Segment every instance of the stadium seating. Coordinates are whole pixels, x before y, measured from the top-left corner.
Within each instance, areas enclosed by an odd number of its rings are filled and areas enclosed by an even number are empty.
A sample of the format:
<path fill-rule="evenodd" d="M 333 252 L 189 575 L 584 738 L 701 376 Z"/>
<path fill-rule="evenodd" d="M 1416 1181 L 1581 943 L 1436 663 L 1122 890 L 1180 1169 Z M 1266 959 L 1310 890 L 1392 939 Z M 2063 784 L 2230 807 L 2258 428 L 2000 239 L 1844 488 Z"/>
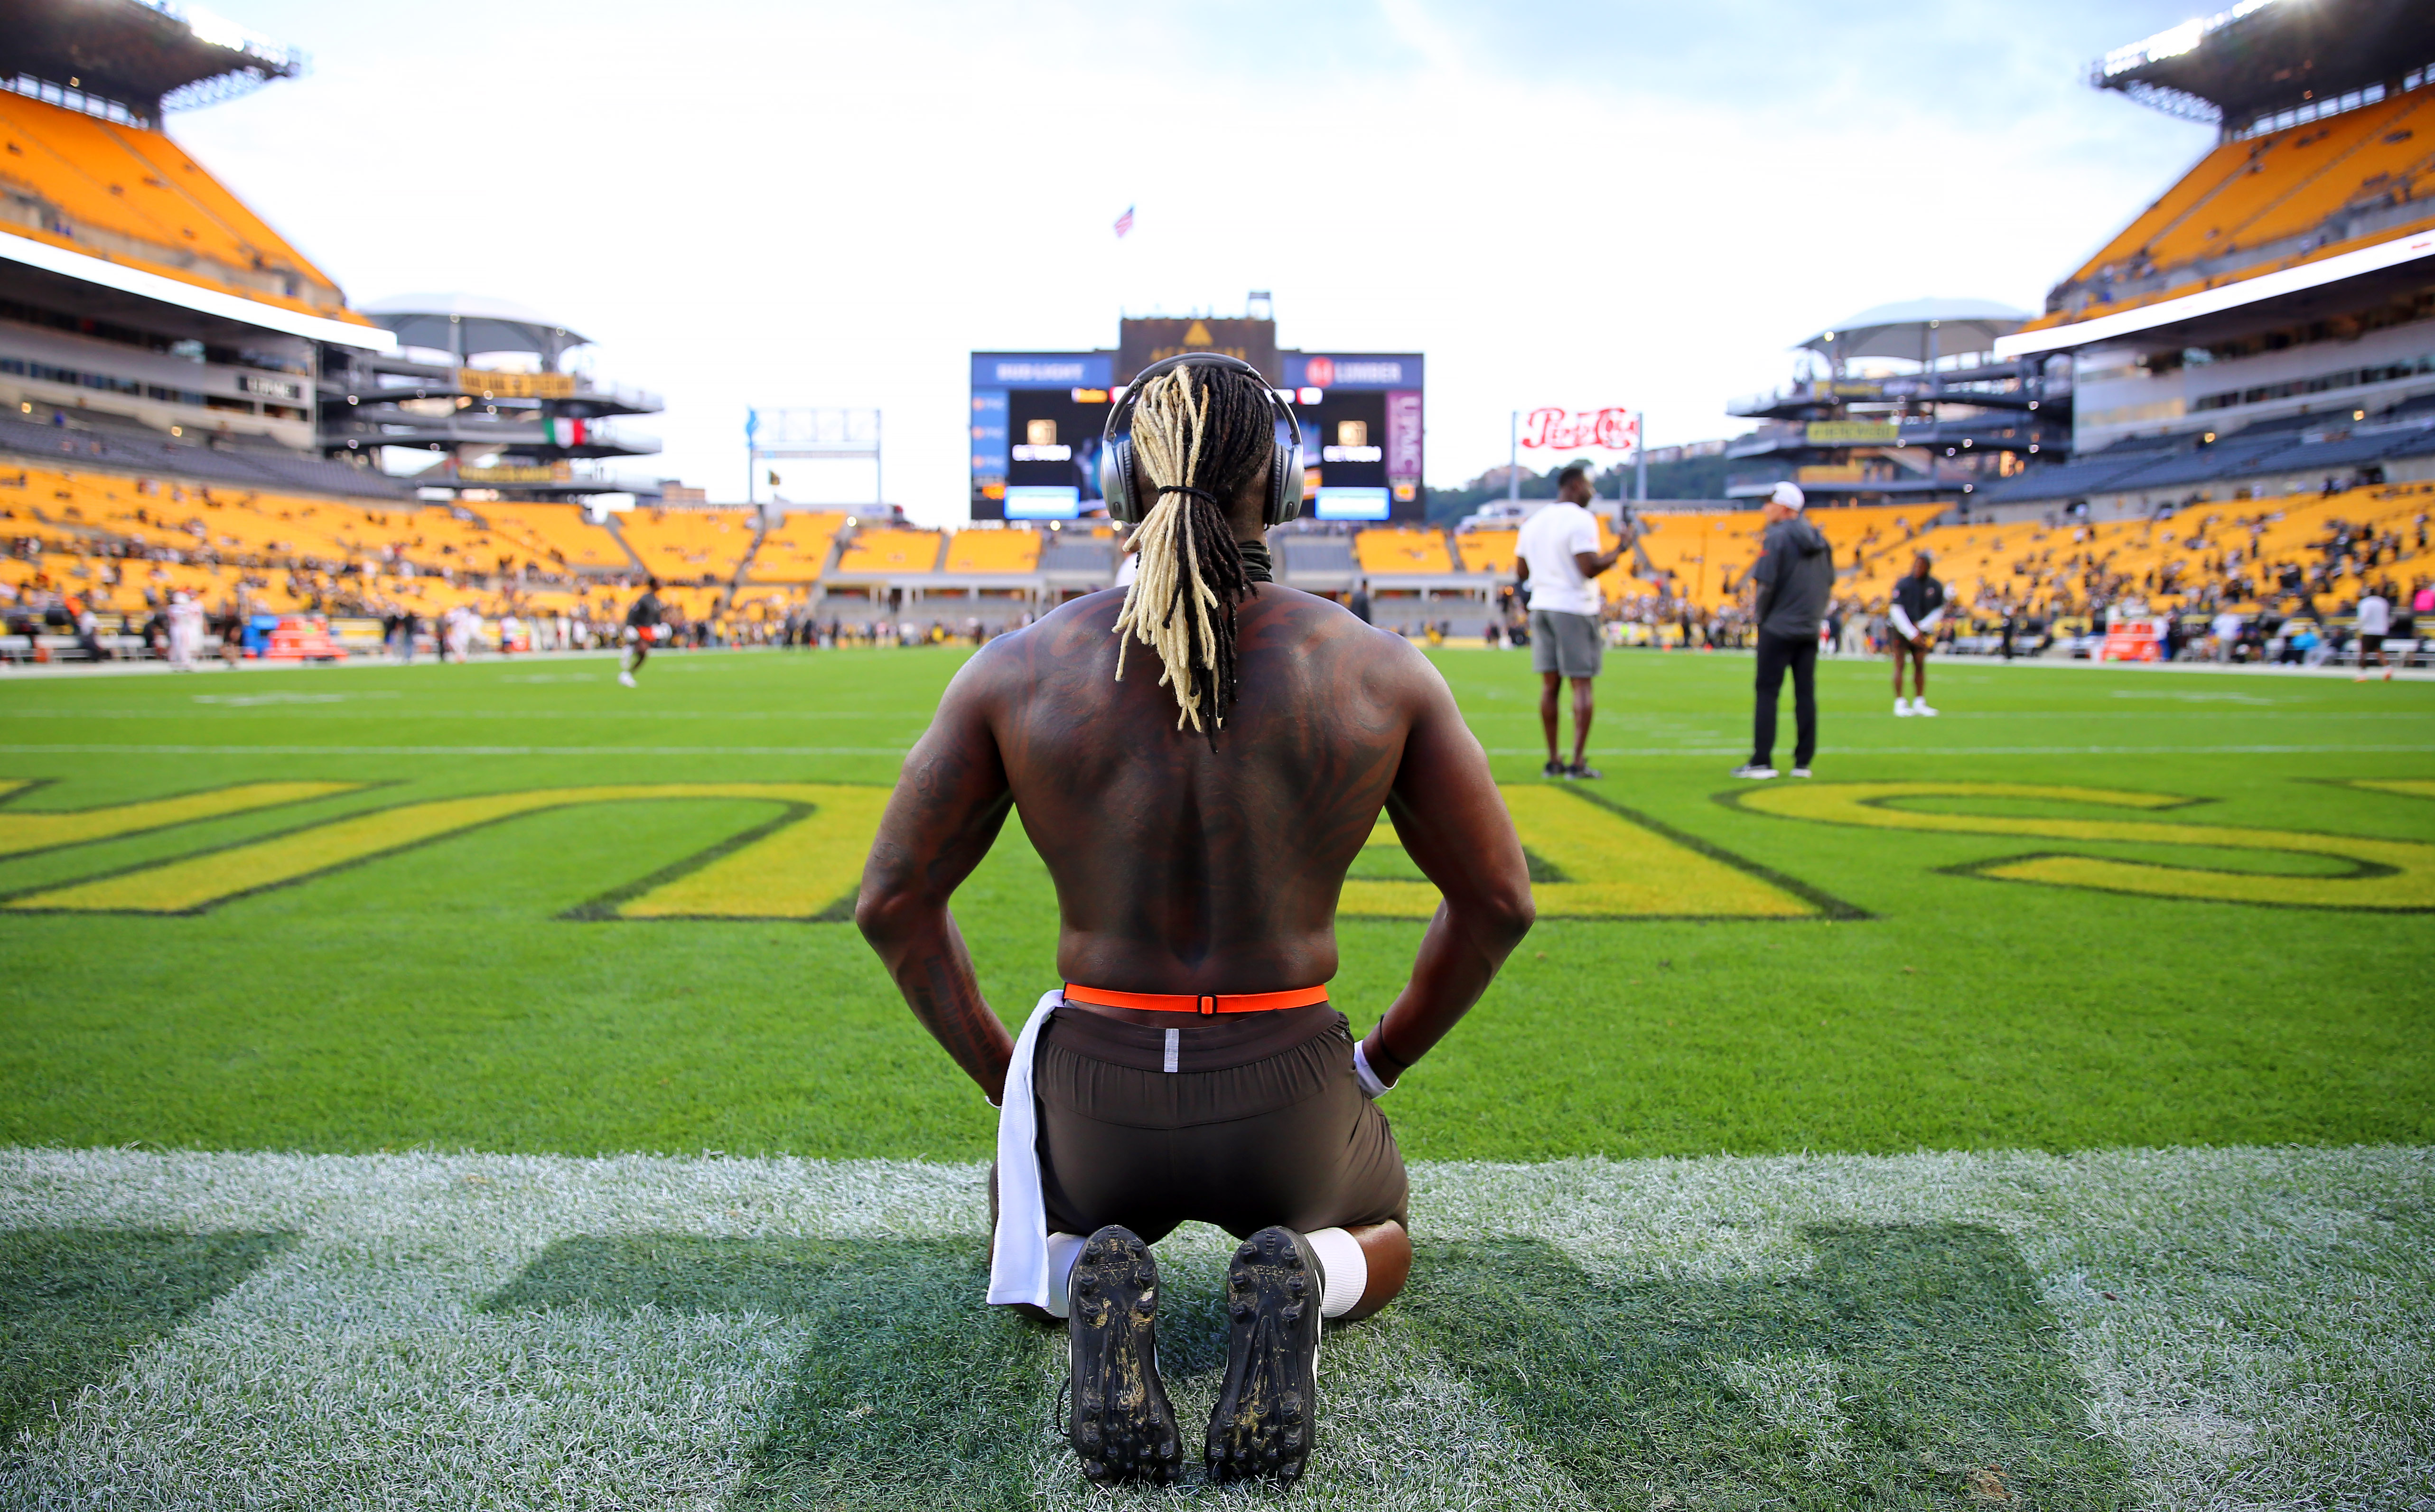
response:
<path fill-rule="evenodd" d="M 1453 537 L 1461 561 L 1461 572 L 1511 576 L 1515 561 L 1518 531 L 1512 530 L 1459 531 Z"/>
<path fill-rule="evenodd" d="M 345 318 L 337 287 L 162 133 L 120 125 L 15 94 L 0 94 L 0 183 L 54 210 L 55 217 L 87 232 L 83 235 L 35 234 L 148 265 L 153 271 L 302 310 Z M 124 247 L 95 246 L 123 238 Z"/>
<path fill-rule="evenodd" d="M 2314 261 L 2435 224 L 2435 206 L 2348 239 L 2305 241 L 2307 232 L 2345 211 L 2412 202 L 2435 166 L 2435 84 L 2351 111 L 2215 148 L 2058 288 L 2088 301 L 2087 313 L 2109 312 L 2175 298 L 2236 276 Z M 2224 269 L 2243 249 L 2258 249 L 2271 261 Z M 2030 322 L 2031 330 L 2069 318 L 2058 310 Z M 2191 264 L 2211 259 L 2213 271 L 2204 278 Z M 2117 285 L 2134 281 L 2133 290 L 2117 293 Z"/>
<path fill-rule="evenodd" d="M 843 528 L 847 517 L 839 512 L 790 511 L 780 515 L 766 530 L 746 573 L 750 581 L 784 584 L 806 584 L 820 581 L 838 532 Z"/>
<path fill-rule="evenodd" d="M 632 558 L 617 536 L 605 527 L 590 524 L 579 505 L 486 503 L 473 507 L 498 535 L 519 542 L 537 558 L 574 567 L 623 570 L 632 566 Z"/>
<path fill-rule="evenodd" d="M 1361 531 L 1355 539 L 1355 552 L 1361 571 L 1371 576 L 1450 576 L 1459 571 L 1449 552 L 1444 535 L 1440 531 L 1400 527 L 1373 527 Z"/>
<path fill-rule="evenodd" d="M 666 582 L 698 582 L 707 576 L 722 586 L 733 581 L 747 558 L 751 556 L 759 526 L 756 512 L 743 509 L 638 508 L 613 517 L 615 530 L 645 568 Z"/>
<path fill-rule="evenodd" d="M 861 531 L 840 557 L 837 570 L 839 576 L 902 576 L 930 574 L 936 569 L 945 537 L 937 532 L 900 528 L 883 528 Z"/>
<path fill-rule="evenodd" d="M 1041 533 L 1028 528 L 957 531 L 947 545 L 942 571 L 950 575 L 1031 574 L 1039 569 L 1042 549 Z"/>

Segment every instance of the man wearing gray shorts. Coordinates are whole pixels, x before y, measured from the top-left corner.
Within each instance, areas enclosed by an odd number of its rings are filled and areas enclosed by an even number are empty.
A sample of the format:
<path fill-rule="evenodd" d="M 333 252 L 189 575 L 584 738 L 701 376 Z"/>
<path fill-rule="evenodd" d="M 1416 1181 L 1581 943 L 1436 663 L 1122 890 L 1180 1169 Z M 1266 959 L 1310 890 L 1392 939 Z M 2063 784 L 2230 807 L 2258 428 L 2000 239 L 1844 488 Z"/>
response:
<path fill-rule="evenodd" d="M 1517 541 L 1517 580 L 1530 589 L 1529 625 L 1534 668 L 1543 678 L 1541 713 L 1547 752 L 1545 776 L 1592 780 L 1603 774 L 1585 765 L 1586 743 L 1594 713 L 1593 679 L 1602 668 L 1602 593 L 1595 579 L 1617 563 L 1627 541 L 1601 553 L 1597 521 L 1585 506 L 1595 497 L 1586 466 L 1576 463 L 1559 472 L 1557 502 L 1540 509 L 1524 524 Z M 1573 689 L 1574 741 L 1571 763 L 1559 760 L 1559 679 L 1569 679 Z"/>

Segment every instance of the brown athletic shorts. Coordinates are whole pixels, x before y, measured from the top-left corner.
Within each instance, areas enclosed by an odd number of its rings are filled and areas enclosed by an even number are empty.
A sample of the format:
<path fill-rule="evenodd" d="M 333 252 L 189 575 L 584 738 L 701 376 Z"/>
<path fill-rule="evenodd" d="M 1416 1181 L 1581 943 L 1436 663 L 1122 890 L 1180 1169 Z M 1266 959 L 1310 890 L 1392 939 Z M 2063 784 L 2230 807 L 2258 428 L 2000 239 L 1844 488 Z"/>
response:
<path fill-rule="evenodd" d="M 1353 1041 L 1344 1017 L 1324 1003 L 1294 1009 L 1208 1017 L 1180 1014 L 1172 1030 L 1116 1021 L 1072 1006 L 1058 1006 L 1041 1032 L 1034 1067 L 1044 1202 L 1049 1230 L 1086 1235 L 1114 1222 L 1154 1243 L 1186 1219 L 1210 1223 L 1240 1238 L 1275 1223 L 1302 1231 L 1407 1219 L 1408 1185 L 1389 1121 L 1360 1091 L 1352 1067 Z"/>

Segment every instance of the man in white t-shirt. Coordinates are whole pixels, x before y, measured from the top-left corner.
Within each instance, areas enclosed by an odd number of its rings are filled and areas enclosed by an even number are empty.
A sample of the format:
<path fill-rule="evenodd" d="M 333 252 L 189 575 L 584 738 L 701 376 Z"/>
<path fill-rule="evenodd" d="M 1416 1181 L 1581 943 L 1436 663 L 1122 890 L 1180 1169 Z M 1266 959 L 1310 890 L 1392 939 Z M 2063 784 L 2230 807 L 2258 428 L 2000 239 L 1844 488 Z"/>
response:
<path fill-rule="evenodd" d="M 2236 610 L 2226 608 L 2218 613 L 2211 627 L 2214 640 L 2214 659 L 2219 662 L 2230 662 L 2244 628 L 2244 620 Z"/>
<path fill-rule="evenodd" d="M 2357 669 L 2355 681 L 2367 681 L 2368 658 L 2373 655 L 2383 669 L 2383 679 L 2391 680 L 2391 670 L 2388 653 L 2384 649 L 2384 643 L 2391 630 L 2391 603 L 2372 586 L 2365 591 L 2357 605 L 2356 625 L 2357 639 Z"/>
<path fill-rule="evenodd" d="M 1601 592 L 1595 579 L 1616 563 L 1628 542 L 1601 553 L 1597 520 L 1585 507 L 1594 497 L 1587 468 L 1577 462 L 1559 473 L 1557 502 L 1539 509 L 1522 525 L 1517 541 L 1517 581 L 1529 589 L 1529 629 L 1534 669 L 1543 676 L 1541 713 L 1547 752 L 1545 776 L 1593 780 L 1603 774 L 1585 765 L 1586 742 L 1594 713 L 1593 681 L 1602 666 Z M 1564 678 L 1572 684 L 1575 736 L 1570 765 L 1558 759 L 1559 681 Z"/>

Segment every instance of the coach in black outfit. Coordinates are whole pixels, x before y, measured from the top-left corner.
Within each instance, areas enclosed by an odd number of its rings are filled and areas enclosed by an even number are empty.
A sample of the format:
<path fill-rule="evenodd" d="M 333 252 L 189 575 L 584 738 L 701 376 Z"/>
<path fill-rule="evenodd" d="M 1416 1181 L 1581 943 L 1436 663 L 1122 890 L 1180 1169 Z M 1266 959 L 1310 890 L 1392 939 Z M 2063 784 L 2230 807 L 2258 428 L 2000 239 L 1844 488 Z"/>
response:
<path fill-rule="evenodd" d="M 1793 677 L 1797 741 L 1791 775 L 1807 779 L 1817 742 L 1815 679 L 1821 624 L 1830 600 L 1835 573 L 1828 542 L 1820 529 L 1801 516 L 1806 499 L 1796 484 L 1777 483 L 1762 511 L 1766 526 L 1762 554 L 1750 574 L 1756 588 L 1756 696 L 1753 757 L 1732 774 L 1742 779 L 1770 779 L 1779 775 L 1772 765 L 1779 695 L 1787 669 Z"/>

